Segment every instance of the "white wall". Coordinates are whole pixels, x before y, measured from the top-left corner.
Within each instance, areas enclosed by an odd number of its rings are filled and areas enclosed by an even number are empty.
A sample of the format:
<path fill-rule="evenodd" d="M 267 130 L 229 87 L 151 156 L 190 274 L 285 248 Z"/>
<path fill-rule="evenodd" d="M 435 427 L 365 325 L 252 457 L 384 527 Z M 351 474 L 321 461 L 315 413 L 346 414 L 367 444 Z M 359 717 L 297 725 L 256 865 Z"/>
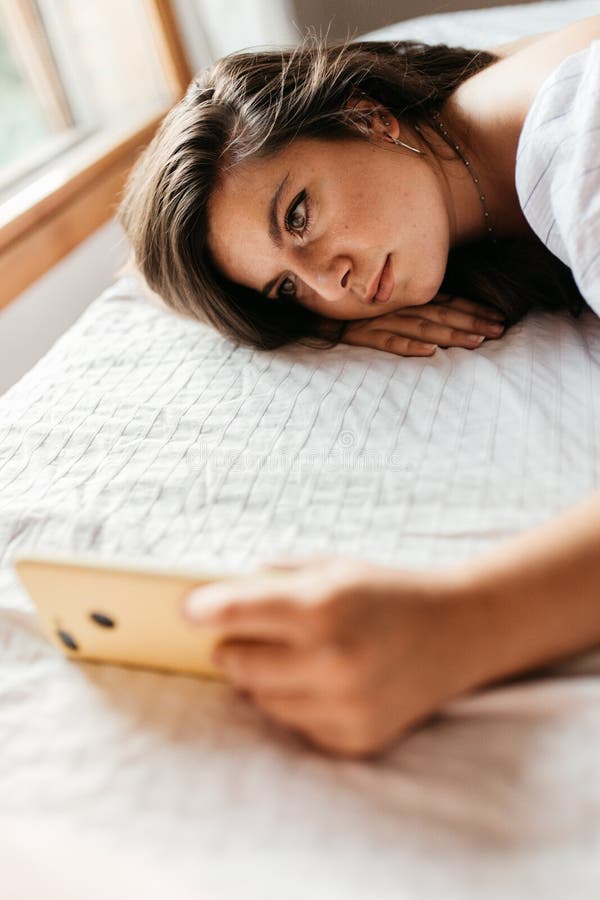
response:
<path fill-rule="evenodd" d="M 358 37 L 362 34 L 386 25 L 416 17 L 462 10 L 498 6 L 517 5 L 521 2 L 533 2 L 533 0 L 379 0 L 368 2 L 364 0 L 291 0 L 294 11 L 294 16 L 300 30 L 304 32 L 307 26 L 311 26 L 324 34 L 328 31 L 330 40 Z M 544 30 L 541 22 L 539 30 Z"/>
<path fill-rule="evenodd" d="M 52 345 L 59 336 L 77 319 L 92 300 L 114 280 L 115 273 L 128 257 L 123 231 L 115 221 L 110 221 L 79 246 L 63 260 L 0 312 L 0 394 L 17 381 Z"/>
<path fill-rule="evenodd" d="M 236 50 L 270 44 L 292 44 L 296 42 L 298 33 L 292 21 L 293 13 L 290 0 L 194 0 L 191 4 L 195 9 L 207 40 L 212 59 L 211 61 Z M 206 63 L 194 60 L 197 68 Z"/>

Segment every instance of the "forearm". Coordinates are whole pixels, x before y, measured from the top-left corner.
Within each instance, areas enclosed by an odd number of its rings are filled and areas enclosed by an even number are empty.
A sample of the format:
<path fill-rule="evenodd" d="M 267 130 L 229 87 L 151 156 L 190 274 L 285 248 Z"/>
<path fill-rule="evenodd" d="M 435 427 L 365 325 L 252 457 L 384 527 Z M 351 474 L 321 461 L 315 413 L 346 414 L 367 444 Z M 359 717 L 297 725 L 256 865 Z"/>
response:
<path fill-rule="evenodd" d="M 480 684 L 527 671 L 600 645 L 600 493 L 596 493 L 588 500 L 562 513 L 550 521 L 513 537 L 499 546 L 452 570 L 457 576 L 457 600 L 476 680 Z"/>

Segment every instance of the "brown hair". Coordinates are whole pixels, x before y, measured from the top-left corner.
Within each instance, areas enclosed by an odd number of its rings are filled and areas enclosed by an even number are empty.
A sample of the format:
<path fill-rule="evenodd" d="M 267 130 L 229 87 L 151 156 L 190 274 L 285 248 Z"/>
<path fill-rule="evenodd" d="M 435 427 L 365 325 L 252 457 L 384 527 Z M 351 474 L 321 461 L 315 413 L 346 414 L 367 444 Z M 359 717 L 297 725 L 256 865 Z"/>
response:
<path fill-rule="evenodd" d="M 149 285 L 174 311 L 209 323 L 234 341 L 260 349 L 273 349 L 295 340 L 313 347 L 331 347 L 341 340 L 348 323 L 323 317 L 283 296 L 276 303 L 253 290 L 228 280 L 214 267 L 207 245 L 207 210 L 209 197 L 224 167 L 233 167 L 245 159 L 273 153 L 296 137 L 365 140 L 347 111 L 349 97 L 362 92 L 401 118 L 409 127 L 434 126 L 433 117 L 460 83 L 498 59 L 485 51 L 419 43 L 415 41 L 338 43 L 329 45 L 309 34 L 298 47 L 273 51 L 242 52 L 226 56 L 191 82 L 184 98 L 172 108 L 131 173 L 118 214 L 130 241 L 134 262 Z M 465 296 L 503 311 L 510 326 L 534 306 L 556 309 L 567 307 L 577 316 L 584 303 L 569 269 L 534 236 L 472 243 L 451 249 L 441 291 Z M 418 131 L 421 141 L 432 149 L 423 132 Z"/>

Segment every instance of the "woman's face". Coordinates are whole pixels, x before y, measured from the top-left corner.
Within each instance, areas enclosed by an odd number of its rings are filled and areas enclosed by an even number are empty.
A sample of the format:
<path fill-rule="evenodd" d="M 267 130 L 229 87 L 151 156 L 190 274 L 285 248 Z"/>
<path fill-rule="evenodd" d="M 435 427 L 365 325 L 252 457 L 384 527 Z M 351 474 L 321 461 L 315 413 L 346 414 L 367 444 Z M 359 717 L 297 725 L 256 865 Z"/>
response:
<path fill-rule="evenodd" d="M 389 142 L 380 132 L 376 144 L 366 140 L 335 141 L 299 138 L 269 158 L 247 160 L 223 175 L 209 202 L 208 229 L 209 250 L 218 269 L 230 280 L 265 293 L 275 304 L 283 294 L 327 318 L 350 320 L 377 316 L 404 307 L 427 303 L 437 294 L 445 273 L 453 226 L 449 193 L 439 171 L 426 158 Z M 373 302 L 385 266 L 379 301 Z"/>

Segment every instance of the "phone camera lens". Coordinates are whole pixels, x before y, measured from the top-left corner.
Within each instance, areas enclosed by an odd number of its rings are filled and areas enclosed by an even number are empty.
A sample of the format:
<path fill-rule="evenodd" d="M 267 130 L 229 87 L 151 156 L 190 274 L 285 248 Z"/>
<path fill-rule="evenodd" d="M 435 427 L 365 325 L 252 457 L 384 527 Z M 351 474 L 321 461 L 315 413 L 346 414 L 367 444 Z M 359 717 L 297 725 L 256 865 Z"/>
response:
<path fill-rule="evenodd" d="M 90 618 L 95 622 L 103 627 L 108 628 L 112 628 L 115 626 L 115 622 L 108 616 L 104 614 L 95 612 L 90 614 Z"/>
<path fill-rule="evenodd" d="M 69 633 L 61 629 L 58 629 L 57 633 L 62 642 L 70 649 L 76 651 L 79 649 L 77 644 Z"/>

